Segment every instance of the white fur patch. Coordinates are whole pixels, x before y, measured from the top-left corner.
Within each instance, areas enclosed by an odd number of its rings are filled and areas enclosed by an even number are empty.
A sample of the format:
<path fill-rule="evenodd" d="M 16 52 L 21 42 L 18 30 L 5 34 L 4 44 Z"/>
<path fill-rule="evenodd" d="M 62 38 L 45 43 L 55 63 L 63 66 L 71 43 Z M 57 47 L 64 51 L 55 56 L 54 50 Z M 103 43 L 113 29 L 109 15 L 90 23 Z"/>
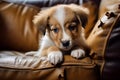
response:
<path fill-rule="evenodd" d="M 42 52 L 43 49 L 47 47 L 54 46 L 55 45 L 53 41 L 49 38 L 48 34 L 47 30 L 45 36 L 44 35 L 40 41 L 42 43 L 38 44 L 40 45 L 40 47 L 36 55 L 34 56 L 41 56 Z"/>
<path fill-rule="evenodd" d="M 59 23 L 62 29 L 62 39 L 60 40 L 65 41 L 69 40 L 70 42 L 70 36 L 65 32 L 64 25 L 65 18 L 66 14 L 65 16 L 65 11 L 64 6 L 62 6 L 58 8 L 55 13 L 54 16 Z M 64 47 L 62 45 L 61 43 L 61 47 Z"/>
<path fill-rule="evenodd" d="M 64 6 L 60 6 L 62 7 L 57 8 L 55 13 L 54 16 L 62 27 L 64 26 L 65 14 Z"/>
<path fill-rule="evenodd" d="M 73 50 L 71 53 L 71 56 L 77 58 L 77 59 L 85 56 L 85 51 L 82 49 L 75 49 L 77 50 Z"/>
<path fill-rule="evenodd" d="M 63 27 L 63 34 L 62 41 L 69 40 L 70 40 L 70 37 L 65 31 Z"/>
<path fill-rule="evenodd" d="M 54 52 L 50 52 L 48 55 L 48 61 L 49 61 L 53 64 L 55 65 L 59 63 L 63 60 L 63 57 L 62 52 L 58 51 L 52 51 Z"/>

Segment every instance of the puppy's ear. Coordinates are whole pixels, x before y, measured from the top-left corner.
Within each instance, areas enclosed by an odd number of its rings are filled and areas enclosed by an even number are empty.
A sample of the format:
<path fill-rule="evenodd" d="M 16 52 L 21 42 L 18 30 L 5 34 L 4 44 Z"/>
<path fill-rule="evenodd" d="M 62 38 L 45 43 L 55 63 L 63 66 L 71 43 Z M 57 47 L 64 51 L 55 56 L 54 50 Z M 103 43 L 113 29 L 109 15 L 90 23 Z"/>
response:
<path fill-rule="evenodd" d="M 71 4 L 70 7 L 75 13 L 78 19 L 82 26 L 82 27 L 86 28 L 85 27 L 88 21 L 88 17 L 89 11 L 88 9 L 82 6 L 77 5 L 73 4 Z"/>
<path fill-rule="evenodd" d="M 48 18 L 47 10 L 43 10 L 41 11 L 34 17 L 33 22 L 35 25 L 35 27 L 36 25 L 38 29 L 41 33 L 42 31 L 42 34 L 45 34 L 46 28 L 47 28 Z"/>

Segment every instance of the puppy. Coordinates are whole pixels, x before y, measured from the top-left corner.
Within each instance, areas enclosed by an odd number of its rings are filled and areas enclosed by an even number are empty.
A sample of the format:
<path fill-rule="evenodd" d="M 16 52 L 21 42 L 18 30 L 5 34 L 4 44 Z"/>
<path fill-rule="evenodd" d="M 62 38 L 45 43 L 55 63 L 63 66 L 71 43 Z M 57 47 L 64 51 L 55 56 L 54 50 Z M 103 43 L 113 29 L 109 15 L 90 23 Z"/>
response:
<path fill-rule="evenodd" d="M 63 61 L 63 54 L 67 52 L 67 53 L 69 52 L 71 56 L 77 58 L 77 59 L 85 56 L 85 53 L 88 48 L 85 42 L 84 36 L 83 33 L 83 26 L 84 28 L 87 22 L 88 11 L 87 9 L 77 5 L 73 4 L 69 5 L 58 5 L 45 10 L 40 11 L 35 17 L 33 21 L 34 23 L 38 28 L 41 34 L 41 31 L 44 34 L 42 38 L 40 43 L 40 47 L 36 55 L 37 56 L 47 56 L 49 61 L 53 64 L 55 65 Z"/>

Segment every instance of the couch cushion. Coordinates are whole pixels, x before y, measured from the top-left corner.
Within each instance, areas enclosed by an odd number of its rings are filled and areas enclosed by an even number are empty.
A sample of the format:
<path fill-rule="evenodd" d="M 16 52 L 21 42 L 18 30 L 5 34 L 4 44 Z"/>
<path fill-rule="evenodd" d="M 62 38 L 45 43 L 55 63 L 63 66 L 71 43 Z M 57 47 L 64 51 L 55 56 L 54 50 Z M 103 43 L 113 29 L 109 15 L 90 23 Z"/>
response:
<path fill-rule="evenodd" d="M 49 63 L 49 62 L 46 57 L 40 57 L 26 56 L 22 53 L 14 51 L 1 51 L 0 54 L 0 79 L 5 80 L 99 80 L 99 74 L 96 66 L 92 60 L 88 57 L 84 58 L 79 60 L 72 57 L 68 55 L 65 55 L 64 58 L 64 62 L 60 65 L 55 66 Z"/>
<path fill-rule="evenodd" d="M 33 20 L 33 16 L 37 14 L 40 9 L 36 8 L 37 7 L 29 6 L 21 5 L 13 3 L 6 3 L 8 2 L 1 1 L 0 4 L 0 50 L 17 50 L 22 51 L 37 50 L 38 46 L 38 31 L 36 27 L 34 25 L 32 21 Z"/>

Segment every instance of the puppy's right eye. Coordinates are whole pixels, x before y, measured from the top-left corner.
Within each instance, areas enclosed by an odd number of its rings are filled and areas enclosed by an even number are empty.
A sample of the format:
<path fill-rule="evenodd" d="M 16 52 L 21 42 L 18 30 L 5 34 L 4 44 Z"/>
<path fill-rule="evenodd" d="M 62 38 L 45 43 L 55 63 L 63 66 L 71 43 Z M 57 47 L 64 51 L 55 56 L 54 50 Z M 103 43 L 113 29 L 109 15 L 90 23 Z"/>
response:
<path fill-rule="evenodd" d="M 58 33 L 59 29 L 58 31 L 58 28 L 55 28 L 51 30 L 54 31 L 52 32 Z"/>

